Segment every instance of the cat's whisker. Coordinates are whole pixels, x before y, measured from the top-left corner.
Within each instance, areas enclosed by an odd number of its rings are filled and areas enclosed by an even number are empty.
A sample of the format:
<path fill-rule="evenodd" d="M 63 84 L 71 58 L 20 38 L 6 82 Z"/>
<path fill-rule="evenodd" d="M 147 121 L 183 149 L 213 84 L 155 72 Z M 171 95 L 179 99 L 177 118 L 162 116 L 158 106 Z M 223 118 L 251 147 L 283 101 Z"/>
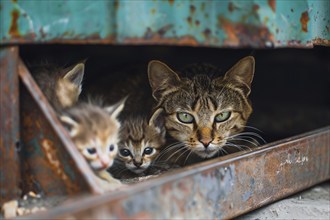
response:
<path fill-rule="evenodd" d="M 237 134 L 227 137 L 227 139 L 230 138 L 235 138 L 233 137 L 248 135 L 259 138 L 261 140 L 265 143 L 268 143 L 263 139 L 265 138 L 263 138 L 258 134 L 254 132 L 240 132 L 242 133 Z"/>
<path fill-rule="evenodd" d="M 224 148 L 220 148 L 220 151 L 225 153 L 227 156 L 228 153 Z"/>
<path fill-rule="evenodd" d="M 258 142 L 254 139 L 254 140 L 255 141 L 258 143 L 253 142 L 254 141 L 251 141 L 241 138 L 234 138 L 230 140 L 237 141 L 242 141 L 247 142 L 255 146 L 256 147 L 260 145 L 259 142 Z"/>
<path fill-rule="evenodd" d="M 174 143 L 170 145 L 163 148 L 162 152 L 165 152 L 174 148 L 183 146 L 184 144 L 181 142 L 176 142 L 178 143 Z"/>
<path fill-rule="evenodd" d="M 118 170 L 114 170 L 112 171 L 113 175 L 116 175 L 117 177 L 121 175 L 123 172 L 127 171 L 129 170 L 125 167 L 121 168 L 118 168 Z"/>
<path fill-rule="evenodd" d="M 240 150 L 240 151 L 244 151 L 244 148 L 246 148 L 250 151 L 251 151 L 253 150 L 249 147 L 245 145 L 239 145 L 229 142 L 228 141 L 226 145 L 229 146 L 234 147 Z"/>
<path fill-rule="evenodd" d="M 183 165 L 185 166 L 186 163 L 189 157 L 192 153 L 192 151 L 190 151 L 185 160 Z"/>
<path fill-rule="evenodd" d="M 162 150 L 158 156 L 157 156 L 156 160 L 158 160 L 164 156 L 169 152 L 172 150 L 183 147 L 184 147 L 186 146 L 182 143 L 180 142 L 176 145 L 171 145 L 171 147 L 169 147 L 165 150 Z"/>
<path fill-rule="evenodd" d="M 173 157 L 175 157 L 173 156 L 180 152 L 182 151 L 186 151 L 187 149 L 187 147 L 183 146 L 184 147 L 180 148 L 170 155 L 167 159 L 168 160 L 172 158 Z"/>
<path fill-rule="evenodd" d="M 257 128 L 252 126 L 248 126 L 246 125 L 242 127 L 252 129 L 258 131 L 262 133 L 264 133 L 264 132 Z"/>
<path fill-rule="evenodd" d="M 182 152 L 176 159 L 174 163 L 176 163 L 178 159 L 182 156 L 187 152 L 190 150 L 188 149 L 183 148 L 186 150 Z"/>

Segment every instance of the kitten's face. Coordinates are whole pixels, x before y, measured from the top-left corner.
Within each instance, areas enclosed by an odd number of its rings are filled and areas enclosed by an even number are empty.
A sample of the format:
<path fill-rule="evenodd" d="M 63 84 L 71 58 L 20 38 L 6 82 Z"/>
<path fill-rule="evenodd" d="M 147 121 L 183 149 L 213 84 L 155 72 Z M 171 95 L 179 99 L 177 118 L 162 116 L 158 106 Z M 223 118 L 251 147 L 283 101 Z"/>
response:
<path fill-rule="evenodd" d="M 253 110 L 247 97 L 250 91 L 250 85 L 254 71 L 254 59 L 249 57 L 242 60 L 231 69 L 227 73 L 224 77 L 219 77 L 211 80 L 207 75 L 194 75 L 191 79 L 185 78 L 181 78 L 164 64 L 158 61 L 154 61 L 149 64 L 149 78 L 154 96 L 158 102 L 158 111 L 164 111 L 165 125 L 167 132 L 175 139 L 185 144 L 186 147 L 202 158 L 208 158 L 216 155 L 227 142 L 229 137 L 243 130 L 247 120 Z"/>
<path fill-rule="evenodd" d="M 121 141 L 119 144 L 119 150 L 118 159 L 124 163 L 126 168 L 132 172 L 139 174 L 145 171 L 155 160 L 158 156 L 160 152 L 161 148 L 165 142 L 165 131 L 149 123 L 145 119 L 137 118 L 126 120 L 121 130 Z"/>
<path fill-rule="evenodd" d="M 106 108 L 102 108 L 95 105 L 85 103 L 76 106 L 66 111 L 66 114 L 60 117 L 62 121 L 69 129 L 70 135 L 74 143 L 93 169 L 97 171 L 104 170 L 112 166 L 114 159 L 117 155 L 118 149 L 119 134 L 120 124 L 116 118 L 123 107 L 123 102 L 114 106 Z"/>

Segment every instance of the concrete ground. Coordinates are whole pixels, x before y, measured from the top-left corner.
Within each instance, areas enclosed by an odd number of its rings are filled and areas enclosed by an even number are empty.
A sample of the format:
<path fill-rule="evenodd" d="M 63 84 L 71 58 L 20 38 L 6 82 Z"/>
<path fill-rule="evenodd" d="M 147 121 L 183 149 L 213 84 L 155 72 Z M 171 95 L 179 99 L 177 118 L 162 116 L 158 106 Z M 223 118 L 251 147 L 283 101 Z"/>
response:
<path fill-rule="evenodd" d="M 330 180 L 298 194 L 261 208 L 236 218 L 236 220 L 247 220 L 280 219 L 323 219 L 330 220 Z"/>

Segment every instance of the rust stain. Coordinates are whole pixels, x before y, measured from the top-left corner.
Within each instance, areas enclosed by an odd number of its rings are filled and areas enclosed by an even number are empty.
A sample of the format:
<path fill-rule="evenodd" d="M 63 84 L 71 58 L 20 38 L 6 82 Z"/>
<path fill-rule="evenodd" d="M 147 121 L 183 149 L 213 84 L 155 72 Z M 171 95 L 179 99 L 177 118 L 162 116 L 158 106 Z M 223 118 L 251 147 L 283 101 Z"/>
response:
<path fill-rule="evenodd" d="M 258 4 L 254 4 L 253 7 L 253 11 L 258 11 L 260 7 Z"/>
<path fill-rule="evenodd" d="M 154 8 L 151 9 L 151 14 L 154 15 L 156 13 L 156 9 Z"/>
<path fill-rule="evenodd" d="M 227 35 L 228 38 L 226 39 L 228 40 L 234 45 L 239 45 L 239 40 L 237 36 L 236 37 L 236 32 L 234 24 L 233 26 L 230 21 L 221 16 L 219 16 L 218 21 L 218 26 L 222 27 L 225 31 Z"/>
<path fill-rule="evenodd" d="M 276 13 L 276 0 L 268 0 L 268 4 L 274 13 L 275 11 Z"/>
<path fill-rule="evenodd" d="M 119 6 L 119 1 L 117 0 L 115 0 L 113 4 L 114 4 L 115 11 L 116 10 L 118 10 Z"/>
<path fill-rule="evenodd" d="M 47 36 L 47 35 L 44 31 L 42 27 L 39 29 L 39 32 L 41 36 L 41 38 L 46 38 Z"/>
<path fill-rule="evenodd" d="M 166 25 L 158 30 L 157 33 L 161 36 L 165 35 L 167 31 L 168 31 L 174 26 L 171 24 L 167 25 Z"/>
<path fill-rule="evenodd" d="M 11 14 L 12 18 L 10 27 L 9 32 L 9 34 L 13 37 L 20 37 L 20 34 L 18 28 L 18 21 L 20 14 L 18 10 L 16 9 L 14 9 Z"/>
<path fill-rule="evenodd" d="M 187 17 L 187 21 L 191 27 L 192 23 L 192 19 L 189 15 L 189 17 Z"/>
<path fill-rule="evenodd" d="M 196 7 L 194 5 L 190 5 L 190 10 L 191 14 L 195 14 L 193 13 L 196 11 Z"/>
<path fill-rule="evenodd" d="M 202 2 L 201 5 L 201 11 L 204 11 L 205 9 L 205 2 Z"/>
<path fill-rule="evenodd" d="M 69 193 L 73 193 L 78 191 L 79 187 L 71 181 L 69 177 L 65 174 L 63 165 L 62 164 L 58 157 L 58 153 L 56 147 L 55 147 L 53 142 L 48 139 L 45 139 L 41 141 L 42 150 L 43 150 L 47 160 L 53 172 L 61 179 L 62 179 Z"/>
<path fill-rule="evenodd" d="M 173 5 L 174 4 L 174 0 L 168 0 L 170 5 Z"/>
<path fill-rule="evenodd" d="M 330 40 L 318 38 L 317 38 L 312 41 L 313 45 L 315 45 L 328 46 L 329 48 L 330 44 Z"/>
<path fill-rule="evenodd" d="M 309 20 L 309 16 L 308 11 L 306 11 L 302 13 L 301 16 L 300 20 L 302 28 L 303 33 L 304 32 L 308 32 L 308 23 L 310 19 Z"/>
<path fill-rule="evenodd" d="M 235 10 L 235 6 L 233 2 L 229 2 L 228 4 L 228 8 L 229 12 L 233 12 Z"/>
<path fill-rule="evenodd" d="M 156 45 L 162 44 L 167 45 L 178 45 L 193 46 L 197 46 L 200 44 L 194 37 L 190 36 L 186 36 L 179 38 L 174 38 L 176 37 L 170 38 L 164 38 L 159 35 L 158 33 L 150 35 L 148 39 L 142 38 L 125 38 L 123 41 L 124 44 L 135 44 Z"/>
<path fill-rule="evenodd" d="M 202 32 L 205 38 L 208 38 L 210 36 L 211 32 L 212 31 L 208 28 L 207 28 Z"/>
<path fill-rule="evenodd" d="M 17 3 L 17 0 L 10 0 L 14 3 Z"/>
<path fill-rule="evenodd" d="M 249 24 L 236 23 L 231 21 L 227 19 L 222 16 L 218 16 L 218 26 L 225 31 L 227 35 L 227 39 L 225 39 L 224 44 L 224 45 L 229 46 L 245 46 L 262 47 L 266 47 L 267 42 L 274 42 L 274 37 L 269 31 L 266 27 L 261 26 L 257 26 Z"/>

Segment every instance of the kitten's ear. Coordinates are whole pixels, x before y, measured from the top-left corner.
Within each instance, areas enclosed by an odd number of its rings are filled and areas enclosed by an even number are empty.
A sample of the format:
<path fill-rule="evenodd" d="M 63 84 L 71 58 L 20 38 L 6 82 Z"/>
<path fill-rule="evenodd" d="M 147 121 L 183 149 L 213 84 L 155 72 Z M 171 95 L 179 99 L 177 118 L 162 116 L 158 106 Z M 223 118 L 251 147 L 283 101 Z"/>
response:
<path fill-rule="evenodd" d="M 82 62 L 77 64 L 66 73 L 63 78 L 67 80 L 76 86 L 79 90 L 79 95 L 81 92 L 81 87 L 84 74 L 85 64 Z"/>
<path fill-rule="evenodd" d="M 170 68 L 165 64 L 161 62 L 156 60 L 153 60 L 149 62 L 148 67 L 148 76 L 150 85 L 152 89 L 153 97 L 158 101 L 165 95 L 169 92 L 171 92 L 178 84 L 180 80 L 179 76 Z"/>
<path fill-rule="evenodd" d="M 254 57 L 250 56 L 248 56 L 240 60 L 225 74 L 224 79 L 234 83 L 235 84 L 240 83 L 238 84 L 243 84 L 245 88 L 244 91 L 246 95 L 249 95 L 252 82 L 255 70 L 255 61 Z"/>
<path fill-rule="evenodd" d="M 165 125 L 164 110 L 161 108 L 159 108 L 153 113 L 149 121 L 149 126 L 151 126 L 155 127 L 158 131 L 160 133 L 164 136 L 165 136 Z"/>
<path fill-rule="evenodd" d="M 70 136 L 72 137 L 76 135 L 78 131 L 78 129 L 77 129 L 79 124 L 73 119 L 70 117 L 65 115 L 61 115 L 63 116 L 60 116 L 60 120 L 63 124 L 65 128 L 69 131 Z"/>
<path fill-rule="evenodd" d="M 127 101 L 128 96 L 127 96 L 115 104 L 107 107 L 104 109 L 112 116 L 110 117 L 117 118 L 120 113 L 123 109 L 125 105 L 126 99 Z"/>

